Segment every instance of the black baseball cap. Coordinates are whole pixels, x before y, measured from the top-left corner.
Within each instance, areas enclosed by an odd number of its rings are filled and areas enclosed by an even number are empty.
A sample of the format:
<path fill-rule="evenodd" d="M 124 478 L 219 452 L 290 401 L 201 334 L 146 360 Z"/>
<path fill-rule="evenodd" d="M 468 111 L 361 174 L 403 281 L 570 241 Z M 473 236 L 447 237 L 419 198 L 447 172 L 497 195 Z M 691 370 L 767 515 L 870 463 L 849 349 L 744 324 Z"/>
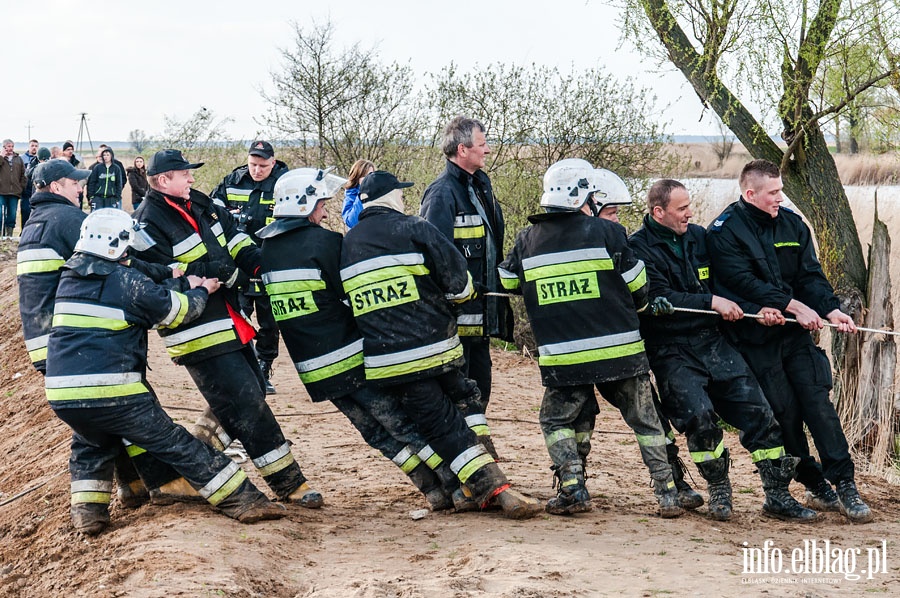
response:
<path fill-rule="evenodd" d="M 395 190 L 411 187 L 415 184 L 411 182 L 400 182 L 392 173 L 385 171 L 374 171 L 365 177 L 360 184 L 359 196 L 361 201 L 364 202 L 375 200 Z"/>
<path fill-rule="evenodd" d="M 35 167 L 33 178 L 34 184 L 41 188 L 46 187 L 51 183 L 59 180 L 63 178 L 67 178 L 78 181 L 87 179 L 91 172 L 90 170 L 78 169 L 71 165 L 69 161 L 65 159 L 54 159 L 39 164 Z"/>
<path fill-rule="evenodd" d="M 181 150 L 171 149 L 164 149 L 155 153 L 149 160 L 147 174 L 150 175 L 156 175 L 171 171 L 187 170 L 194 169 L 201 167 L 205 163 L 189 163 L 183 156 Z"/>
<path fill-rule="evenodd" d="M 74 149 L 74 144 L 70 141 L 66 141 L 63 145 L 62 149 L 64 151 L 68 149 Z"/>
<path fill-rule="evenodd" d="M 273 146 L 268 142 L 259 140 L 261 141 L 254 141 L 250 146 L 249 151 L 249 155 L 252 155 L 268 159 L 273 158 L 275 154 Z"/>

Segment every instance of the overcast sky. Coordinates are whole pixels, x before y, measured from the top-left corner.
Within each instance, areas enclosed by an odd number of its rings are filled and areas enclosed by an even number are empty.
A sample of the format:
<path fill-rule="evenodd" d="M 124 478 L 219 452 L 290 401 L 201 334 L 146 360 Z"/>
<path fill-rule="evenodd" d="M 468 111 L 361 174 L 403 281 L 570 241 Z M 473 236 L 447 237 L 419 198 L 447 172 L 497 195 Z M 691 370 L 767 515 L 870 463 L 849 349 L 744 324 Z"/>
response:
<path fill-rule="evenodd" d="M 37 2 L 6 2 L 2 8 L 5 56 L 0 71 L 3 99 L 0 110 L 0 137 L 22 142 L 30 136 L 47 141 L 77 138 L 81 112 L 85 112 L 92 140 L 124 141 L 131 129 L 143 129 L 150 135 L 162 132 L 164 114 L 184 120 L 202 106 L 234 121 L 227 132 L 236 139 L 252 139 L 262 128 L 256 121 L 267 109 L 257 90 L 266 86 L 271 70 L 280 68 L 279 49 L 292 46 L 292 22 L 331 21 L 335 24 L 337 45 L 376 45 L 383 61 L 410 62 L 416 73 L 437 72 L 452 60 L 464 70 L 493 62 L 584 68 L 602 66 L 618 77 L 634 76 L 639 84 L 653 86 L 663 105 L 672 104 L 664 114 L 673 134 L 711 134 L 709 115 L 700 123 L 701 105 L 679 72 L 662 74 L 628 45 L 620 47 L 616 10 L 596 0 L 517 0 L 430 2 L 397 0 L 267 1 L 188 1 L 158 0 L 139 2 L 44 0 Z"/>

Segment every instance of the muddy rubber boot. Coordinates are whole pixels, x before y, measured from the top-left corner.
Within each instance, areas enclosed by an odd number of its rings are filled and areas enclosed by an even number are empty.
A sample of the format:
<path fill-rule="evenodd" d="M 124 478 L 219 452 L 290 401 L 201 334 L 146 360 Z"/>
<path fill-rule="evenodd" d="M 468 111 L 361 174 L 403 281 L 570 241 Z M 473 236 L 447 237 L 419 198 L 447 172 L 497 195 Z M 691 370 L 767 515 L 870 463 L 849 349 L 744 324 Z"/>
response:
<path fill-rule="evenodd" d="M 134 509 L 146 504 L 151 500 L 149 492 L 141 479 L 138 479 L 126 484 L 117 479 L 117 498 L 122 507 L 128 509 Z"/>
<path fill-rule="evenodd" d="M 839 501 L 840 512 L 849 519 L 851 523 L 868 523 L 874 520 L 874 515 L 870 509 L 861 498 L 853 479 L 843 479 L 838 482 L 836 486 L 836 491 Z"/>
<path fill-rule="evenodd" d="M 208 406 L 201 415 L 195 422 L 191 430 L 192 435 L 214 449 L 224 451 L 227 446 L 231 444 L 232 440 L 224 430 L 219 422 Z"/>
<path fill-rule="evenodd" d="M 440 481 L 444 492 L 450 496 L 454 511 L 458 513 L 463 512 L 467 512 L 479 510 L 480 506 L 473 496 L 469 488 L 461 484 L 446 462 L 441 462 L 433 471 Z"/>
<path fill-rule="evenodd" d="M 591 511 L 593 507 L 590 496 L 586 487 L 582 462 L 578 461 L 552 467 L 555 480 L 554 489 L 558 490 L 557 497 L 548 500 L 545 506 L 545 511 L 550 514 L 557 515 L 567 515 Z"/>
<path fill-rule="evenodd" d="M 673 445 L 667 445 L 667 451 L 668 461 L 671 467 L 677 493 L 678 504 L 682 509 L 692 510 L 698 508 L 703 505 L 704 501 L 701 495 L 692 488 L 685 478 L 686 468 L 685 464 L 677 455 L 670 453 L 668 447 Z"/>
<path fill-rule="evenodd" d="M 789 485 L 794 475 L 795 469 L 799 459 L 795 457 L 786 456 L 777 460 L 763 460 L 756 463 L 766 497 L 763 506 L 763 515 L 790 522 L 808 523 L 816 521 L 819 514 L 815 511 L 804 507 L 792 497 L 789 491 Z"/>
<path fill-rule="evenodd" d="M 72 522 L 76 531 L 89 536 L 95 536 L 99 534 L 107 528 L 110 522 L 110 518 L 108 510 L 108 505 L 96 503 L 80 503 L 71 506 L 70 513 Z"/>
<path fill-rule="evenodd" d="M 265 390 L 267 395 L 277 394 L 274 386 L 270 381 L 273 369 L 272 366 L 272 362 L 259 359 L 259 365 L 262 372 L 265 384 Z"/>
<path fill-rule="evenodd" d="M 237 490 L 220 502 L 216 507 L 226 515 L 237 520 L 242 523 L 249 524 L 265 520 L 273 520 L 283 518 L 287 513 L 286 509 L 281 505 L 272 502 L 249 481 L 245 479 Z"/>
<path fill-rule="evenodd" d="M 720 521 L 728 521 L 732 515 L 732 489 L 728 475 L 730 467 L 730 456 L 727 448 L 725 449 L 722 456 L 714 460 L 697 463 L 698 469 L 708 484 L 708 510 L 710 518 Z"/>
<path fill-rule="evenodd" d="M 503 490 L 490 501 L 496 503 L 502 510 L 504 517 L 518 520 L 531 518 L 543 512 L 544 508 L 538 500 L 524 495 L 517 491 L 507 488 Z"/>
<path fill-rule="evenodd" d="M 653 480 L 653 484 L 654 494 L 658 501 L 660 516 L 663 518 L 676 518 L 684 514 L 684 510 L 679 503 L 679 494 L 674 480 Z"/>
<path fill-rule="evenodd" d="M 189 484 L 185 478 L 180 477 L 155 489 L 149 489 L 150 503 L 154 505 L 161 506 L 170 505 L 176 502 L 198 502 L 204 500 L 194 488 Z"/>
<path fill-rule="evenodd" d="M 814 487 L 807 487 L 805 495 L 805 502 L 807 507 L 819 511 L 840 512 L 840 505 L 838 496 L 832 487 L 823 477 Z"/>
<path fill-rule="evenodd" d="M 324 500 L 322 494 L 312 489 L 307 481 L 304 481 L 296 490 L 289 495 L 286 501 L 296 503 L 305 508 L 312 509 L 316 509 L 321 508 L 324 504 Z"/>
<path fill-rule="evenodd" d="M 411 481 L 427 499 L 433 511 L 447 510 L 453 508 L 454 504 L 450 495 L 442 488 L 440 478 L 423 462 L 421 462 L 407 474 Z"/>

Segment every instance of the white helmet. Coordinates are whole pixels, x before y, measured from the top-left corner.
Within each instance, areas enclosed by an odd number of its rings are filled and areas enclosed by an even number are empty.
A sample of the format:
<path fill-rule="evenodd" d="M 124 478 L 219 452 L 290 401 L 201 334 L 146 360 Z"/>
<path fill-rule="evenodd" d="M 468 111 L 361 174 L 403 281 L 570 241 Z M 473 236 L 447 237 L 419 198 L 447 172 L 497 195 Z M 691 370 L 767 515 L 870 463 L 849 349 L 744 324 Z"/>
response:
<path fill-rule="evenodd" d="M 152 247 L 155 243 L 143 229 L 145 225 L 137 223 L 127 212 L 112 208 L 103 208 L 95 211 L 88 215 L 81 225 L 79 239 L 75 246 L 74 251 L 89 254 L 112 261 L 117 261 L 123 256 L 129 247 L 133 247 L 138 251 L 143 251 Z"/>
<path fill-rule="evenodd" d="M 543 187 L 544 191 L 540 201 L 541 206 L 547 208 L 557 208 L 569 211 L 577 211 L 581 209 L 588 197 L 595 189 L 592 182 L 594 169 L 590 163 L 582 159 L 563 159 L 550 166 L 543 177 Z"/>
<path fill-rule="evenodd" d="M 596 189 L 593 196 L 594 201 L 598 208 L 601 209 L 607 206 L 632 205 L 632 200 L 630 192 L 622 179 L 617 175 L 611 171 L 599 168 L 594 170 L 592 182 Z"/>
<path fill-rule="evenodd" d="M 274 188 L 274 198 L 275 204 L 273 212 L 274 217 L 308 217 L 314 210 L 318 201 L 331 198 L 347 180 L 329 173 L 331 169 L 300 168 L 289 171 L 277 179 Z"/>

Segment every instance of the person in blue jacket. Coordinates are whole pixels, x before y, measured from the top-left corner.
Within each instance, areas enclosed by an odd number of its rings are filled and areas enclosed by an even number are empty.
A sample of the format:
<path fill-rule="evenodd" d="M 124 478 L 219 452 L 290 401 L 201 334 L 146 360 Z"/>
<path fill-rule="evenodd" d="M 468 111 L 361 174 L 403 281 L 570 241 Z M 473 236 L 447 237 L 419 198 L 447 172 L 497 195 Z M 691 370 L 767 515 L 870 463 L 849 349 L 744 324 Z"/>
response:
<path fill-rule="evenodd" d="M 361 212 L 363 208 L 362 202 L 359 198 L 359 188 L 361 180 L 367 175 L 376 170 L 374 163 L 364 159 L 359 159 L 352 166 L 349 173 L 347 182 L 344 186 L 344 199 L 341 216 L 348 229 L 353 228 L 357 223 Z"/>

